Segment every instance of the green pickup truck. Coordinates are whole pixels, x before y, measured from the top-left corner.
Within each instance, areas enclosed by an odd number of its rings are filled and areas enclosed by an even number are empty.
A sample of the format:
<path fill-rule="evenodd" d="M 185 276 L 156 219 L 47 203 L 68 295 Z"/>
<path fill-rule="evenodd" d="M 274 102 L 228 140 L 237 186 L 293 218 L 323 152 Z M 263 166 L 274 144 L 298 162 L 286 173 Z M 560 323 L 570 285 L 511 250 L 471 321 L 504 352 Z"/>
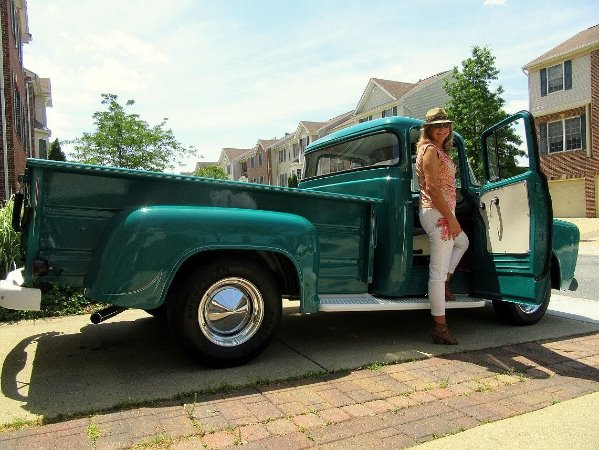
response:
<path fill-rule="evenodd" d="M 204 365 L 223 366 L 239 365 L 255 357 L 268 345 L 281 319 L 282 299 L 297 300 L 302 313 L 387 310 L 427 309 L 428 241 L 418 221 L 418 185 L 412 165 L 422 120 L 390 116 L 343 129 L 312 143 L 305 151 L 305 176 L 298 189 L 42 160 L 28 160 L 12 223 L 22 234 L 24 288 L 17 270 L 1 282 L 0 306 L 16 309 L 40 309 L 40 295 L 34 284 L 43 282 L 82 287 L 89 298 L 108 306 L 91 317 L 97 323 L 127 308 L 137 308 L 165 318 L 179 343 Z M 546 177 L 541 172 L 532 115 L 520 112 L 482 133 L 481 140 L 484 182 L 477 182 L 467 161 L 463 139 L 455 133 L 454 146 L 458 171 L 456 214 L 471 243 L 451 282 L 458 299 L 447 306 L 453 308 L 477 307 L 491 300 L 500 319 L 515 324 L 535 324 L 547 310 L 552 287 L 566 289 L 573 284 L 580 231 L 569 223 L 553 219 Z M 518 175 L 502 176 L 509 162 L 503 147 L 506 126 L 522 135 L 527 156 L 518 160 Z"/>

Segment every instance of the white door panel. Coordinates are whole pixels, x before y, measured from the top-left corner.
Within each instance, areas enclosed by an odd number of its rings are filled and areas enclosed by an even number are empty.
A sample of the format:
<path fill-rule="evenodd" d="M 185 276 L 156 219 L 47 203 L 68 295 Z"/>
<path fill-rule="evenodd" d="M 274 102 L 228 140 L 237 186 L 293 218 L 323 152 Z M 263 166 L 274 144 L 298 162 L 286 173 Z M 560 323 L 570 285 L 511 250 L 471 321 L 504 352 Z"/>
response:
<path fill-rule="evenodd" d="M 481 195 L 480 202 L 485 205 L 480 211 L 486 226 L 487 238 L 487 249 L 489 253 L 498 254 L 526 254 L 530 252 L 530 209 L 526 180 L 499 188 L 490 190 Z"/>

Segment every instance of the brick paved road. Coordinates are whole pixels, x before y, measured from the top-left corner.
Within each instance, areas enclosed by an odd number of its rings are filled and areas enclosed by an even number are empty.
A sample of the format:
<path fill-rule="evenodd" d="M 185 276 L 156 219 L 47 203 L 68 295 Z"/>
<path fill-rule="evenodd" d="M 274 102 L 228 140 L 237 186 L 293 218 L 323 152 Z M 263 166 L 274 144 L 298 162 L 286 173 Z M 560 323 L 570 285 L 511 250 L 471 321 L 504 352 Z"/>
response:
<path fill-rule="evenodd" d="M 486 350 L 454 354 L 417 361 L 333 374 L 314 379 L 305 379 L 260 386 L 173 403 L 95 416 L 53 424 L 0 433 L 0 449 L 116 449 L 132 447 L 186 449 L 207 448 L 284 449 L 317 448 L 404 448 L 448 434 L 456 433 L 482 424 L 537 410 L 558 402 L 599 391 L 599 333 L 550 341 L 505 346 Z"/>

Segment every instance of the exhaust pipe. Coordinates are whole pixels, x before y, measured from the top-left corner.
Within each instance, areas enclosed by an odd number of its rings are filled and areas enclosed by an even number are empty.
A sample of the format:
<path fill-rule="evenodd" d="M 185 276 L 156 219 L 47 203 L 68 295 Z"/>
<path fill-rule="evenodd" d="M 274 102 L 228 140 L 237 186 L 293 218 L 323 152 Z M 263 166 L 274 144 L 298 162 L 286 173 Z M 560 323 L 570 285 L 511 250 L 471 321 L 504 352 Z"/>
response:
<path fill-rule="evenodd" d="M 98 324 L 106 320 L 119 314 L 127 309 L 122 307 L 115 306 L 111 306 L 94 313 L 90 316 L 90 319 L 93 324 Z"/>

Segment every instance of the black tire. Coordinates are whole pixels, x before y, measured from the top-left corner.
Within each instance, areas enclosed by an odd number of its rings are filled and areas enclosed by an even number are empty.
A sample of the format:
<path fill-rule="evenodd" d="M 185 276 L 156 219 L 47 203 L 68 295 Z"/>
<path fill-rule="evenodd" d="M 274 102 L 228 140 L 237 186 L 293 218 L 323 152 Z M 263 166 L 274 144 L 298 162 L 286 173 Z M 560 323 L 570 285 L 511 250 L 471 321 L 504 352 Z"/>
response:
<path fill-rule="evenodd" d="M 167 304 L 166 302 L 157 308 L 144 310 L 149 314 L 153 316 L 153 317 L 162 321 L 166 321 L 167 317 Z"/>
<path fill-rule="evenodd" d="M 168 318 L 170 327 L 174 335 L 186 351 L 204 365 L 216 367 L 229 367 L 242 364 L 252 359 L 262 352 L 270 342 L 280 322 L 282 311 L 282 302 L 276 281 L 271 273 L 253 261 L 236 258 L 224 258 L 212 262 L 207 266 L 192 272 L 176 297 L 169 301 Z"/>
<path fill-rule="evenodd" d="M 524 326 L 536 324 L 545 314 L 549 304 L 551 295 L 551 287 L 549 284 L 543 301 L 540 305 L 527 305 L 515 303 L 505 302 L 498 300 L 493 300 L 493 306 L 496 314 L 499 319 L 504 322 L 513 325 Z"/>

